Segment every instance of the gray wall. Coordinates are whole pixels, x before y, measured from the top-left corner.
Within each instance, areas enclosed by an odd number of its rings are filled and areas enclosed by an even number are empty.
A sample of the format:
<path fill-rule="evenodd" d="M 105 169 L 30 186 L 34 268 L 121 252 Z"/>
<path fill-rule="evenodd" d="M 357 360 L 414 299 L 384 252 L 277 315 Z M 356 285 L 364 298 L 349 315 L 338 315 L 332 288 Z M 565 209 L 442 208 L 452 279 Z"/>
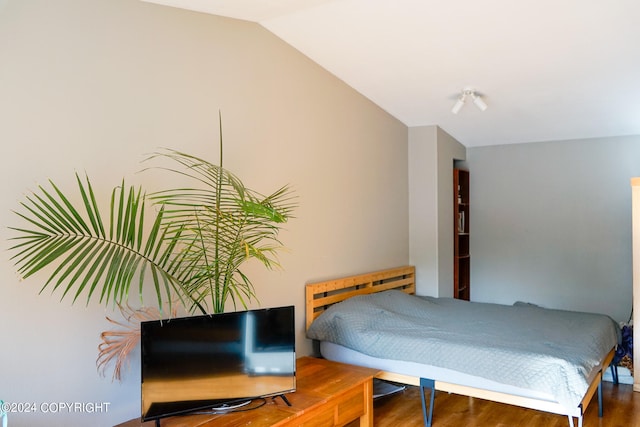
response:
<path fill-rule="evenodd" d="M 632 290 L 631 275 L 631 177 L 640 175 L 640 136 L 534 143 L 503 146 L 476 147 L 467 150 L 467 160 L 471 173 L 471 241 L 472 267 L 471 274 L 471 300 L 496 302 L 509 304 L 521 300 L 551 307 L 600 312 L 611 315 L 618 321 L 627 321 L 631 311 Z"/>

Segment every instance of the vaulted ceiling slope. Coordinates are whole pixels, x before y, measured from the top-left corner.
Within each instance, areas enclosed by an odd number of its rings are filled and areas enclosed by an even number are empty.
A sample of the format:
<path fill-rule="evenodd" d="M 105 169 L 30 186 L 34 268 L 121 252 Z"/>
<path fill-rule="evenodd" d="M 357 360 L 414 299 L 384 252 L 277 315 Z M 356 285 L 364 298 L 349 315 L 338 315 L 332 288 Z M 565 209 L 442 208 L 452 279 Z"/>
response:
<path fill-rule="evenodd" d="M 640 134 L 640 3 L 636 0 L 349 0 L 145 0 L 156 3 L 257 22 L 342 80 L 408 126 L 438 125 L 466 146 L 475 146 Z M 450 112 L 457 97 L 464 88 L 473 88 L 481 94 L 488 107 L 484 113 L 468 102 L 457 115 Z"/>

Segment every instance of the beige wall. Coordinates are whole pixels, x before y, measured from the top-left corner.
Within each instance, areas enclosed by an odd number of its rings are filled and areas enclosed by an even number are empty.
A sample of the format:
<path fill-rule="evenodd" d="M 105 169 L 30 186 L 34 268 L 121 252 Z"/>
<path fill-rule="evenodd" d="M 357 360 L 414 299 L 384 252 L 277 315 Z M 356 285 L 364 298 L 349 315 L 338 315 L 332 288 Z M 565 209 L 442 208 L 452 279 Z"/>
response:
<path fill-rule="evenodd" d="M 86 171 L 105 198 L 124 176 L 130 184 L 141 184 L 152 191 L 164 183 L 137 172 L 145 155 L 160 147 L 170 147 L 217 161 L 217 113 L 222 111 L 226 166 L 240 176 L 248 187 L 267 193 L 288 182 L 298 191 L 300 208 L 281 237 L 289 251 L 282 255 L 283 272 L 266 272 L 254 266 L 248 268 L 262 306 L 297 305 L 298 352 L 303 355 L 311 349 L 303 330 L 304 282 L 409 263 L 408 220 L 407 128 L 366 99 L 258 25 L 129 0 L 0 0 L 0 126 L 2 185 L 0 237 L 7 248 L 8 227 L 18 220 L 9 210 L 16 209 L 25 192 L 50 178 L 69 191 L 75 188 L 73 173 Z M 118 316 L 98 304 L 59 302 L 60 294 L 39 293 L 44 276 L 19 281 L 10 260 L 0 264 L 0 319 L 3 330 L 0 358 L 0 399 L 13 402 L 111 402 L 107 413 L 10 414 L 9 425 L 111 425 L 139 415 L 139 369 L 136 352 L 122 384 L 97 376 L 95 365 L 100 332 L 110 327 L 104 315 Z"/>
<path fill-rule="evenodd" d="M 437 166 L 437 126 L 410 127 L 408 140 L 409 186 L 409 240 L 411 264 L 416 267 L 416 285 L 418 294 L 437 296 L 438 288 L 438 229 L 436 225 L 438 220 L 437 193 L 438 177 Z"/>
<path fill-rule="evenodd" d="M 453 186 L 453 170 L 455 161 L 464 161 L 466 157 L 466 148 L 450 135 L 438 127 L 437 137 L 438 145 L 438 178 L 437 192 L 438 196 L 437 203 L 439 215 L 437 223 L 439 236 L 437 240 L 439 257 L 438 292 L 438 297 L 453 297 L 453 268 L 454 262 L 453 255 L 454 251 L 453 230 L 455 225 L 453 210 L 454 191 Z"/>
<path fill-rule="evenodd" d="M 422 126 L 410 128 L 408 141 L 409 159 L 409 229 L 410 263 L 416 267 L 416 285 L 418 294 L 441 297 L 453 297 L 453 186 L 452 182 L 454 160 L 465 160 L 466 148 L 438 126 Z"/>

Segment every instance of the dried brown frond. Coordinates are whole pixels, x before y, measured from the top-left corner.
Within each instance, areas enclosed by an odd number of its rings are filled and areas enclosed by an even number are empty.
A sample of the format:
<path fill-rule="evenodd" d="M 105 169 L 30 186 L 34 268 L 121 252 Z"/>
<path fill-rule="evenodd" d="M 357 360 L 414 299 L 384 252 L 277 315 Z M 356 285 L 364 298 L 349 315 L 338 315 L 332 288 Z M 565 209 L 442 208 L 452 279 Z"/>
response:
<path fill-rule="evenodd" d="M 120 330 L 103 331 L 100 336 L 102 341 L 98 346 L 99 353 L 96 363 L 98 371 L 103 377 L 109 364 L 113 361 L 114 367 L 112 379 L 121 380 L 122 376 L 122 369 L 127 360 L 130 353 L 137 346 L 140 341 L 140 322 L 145 321 L 162 319 L 162 314 L 156 307 L 144 307 L 135 309 L 129 306 L 118 305 L 124 321 L 122 322 L 117 321 L 107 316 L 106 319 L 111 323 L 121 328 Z M 175 303 L 170 317 L 175 317 L 177 312 Z"/>

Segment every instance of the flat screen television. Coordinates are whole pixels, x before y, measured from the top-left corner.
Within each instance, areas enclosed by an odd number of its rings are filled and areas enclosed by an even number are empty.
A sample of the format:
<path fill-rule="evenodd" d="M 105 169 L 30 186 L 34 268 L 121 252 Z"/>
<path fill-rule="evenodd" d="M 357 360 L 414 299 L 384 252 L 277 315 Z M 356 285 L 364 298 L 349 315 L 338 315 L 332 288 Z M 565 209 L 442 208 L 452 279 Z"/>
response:
<path fill-rule="evenodd" d="M 294 306 L 281 307 L 141 322 L 141 408 L 143 421 L 156 420 L 156 424 L 165 417 L 199 411 L 215 411 L 260 398 L 282 395 L 296 390 L 296 359 L 295 355 Z"/>

